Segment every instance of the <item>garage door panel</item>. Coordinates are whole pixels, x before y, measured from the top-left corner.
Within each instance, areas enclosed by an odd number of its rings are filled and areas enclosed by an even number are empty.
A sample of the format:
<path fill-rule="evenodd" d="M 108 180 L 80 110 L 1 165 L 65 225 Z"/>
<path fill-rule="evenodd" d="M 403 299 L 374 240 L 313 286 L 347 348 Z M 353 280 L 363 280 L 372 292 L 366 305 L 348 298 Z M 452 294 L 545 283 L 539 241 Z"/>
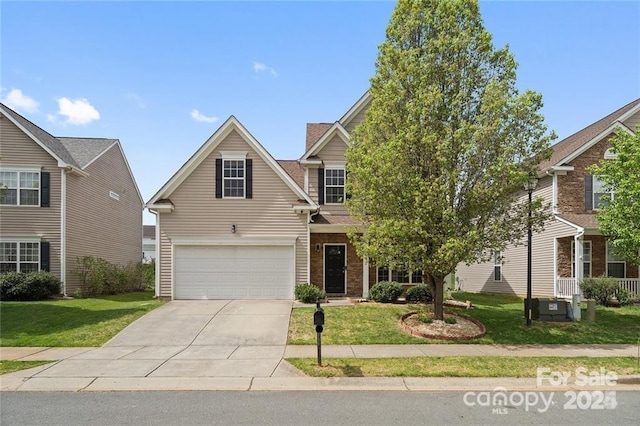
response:
<path fill-rule="evenodd" d="M 176 246 L 174 252 L 175 278 L 175 299 L 293 299 L 293 278 L 294 264 L 293 247 L 289 246 Z"/>

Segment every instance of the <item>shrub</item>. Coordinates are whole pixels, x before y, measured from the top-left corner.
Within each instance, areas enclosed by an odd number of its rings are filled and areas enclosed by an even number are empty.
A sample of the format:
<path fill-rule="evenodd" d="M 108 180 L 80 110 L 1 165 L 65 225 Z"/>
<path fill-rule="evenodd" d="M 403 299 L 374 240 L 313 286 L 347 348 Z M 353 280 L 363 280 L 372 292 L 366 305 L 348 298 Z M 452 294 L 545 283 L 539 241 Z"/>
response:
<path fill-rule="evenodd" d="M 141 263 L 142 275 L 143 285 L 145 290 L 153 290 L 155 287 L 155 258 L 149 263 Z"/>
<path fill-rule="evenodd" d="M 305 284 L 300 284 L 295 287 L 295 298 L 303 303 L 316 303 L 317 299 L 324 299 L 326 296 L 326 292 L 314 285 L 309 283 L 303 283 Z"/>
<path fill-rule="evenodd" d="M 139 291 L 144 289 L 144 271 L 141 263 L 130 263 L 125 266 L 115 265 L 101 258 L 97 258 L 90 256 L 86 256 L 76 258 L 76 273 L 79 278 L 81 283 L 80 294 L 84 297 L 95 296 L 105 294 L 114 294 L 131 291 Z"/>
<path fill-rule="evenodd" d="M 417 302 L 428 303 L 434 301 L 429 286 L 425 284 L 420 284 L 415 286 L 408 289 L 406 293 L 406 300 L 409 302 Z"/>
<path fill-rule="evenodd" d="M 619 284 L 615 278 L 605 277 L 599 277 L 595 278 L 586 278 L 581 282 L 581 287 L 583 294 L 586 299 L 592 299 L 596 300 L 596 303 L 603 305 L 611 298 L 616 295 L 619 288 Z"/>
<path fill-rule="evenodd" d="M 619 287 L 616 293 L 616 297 L 621 306 L 622 305 L 628 305 L 636 302 L 636 298 L 635 294 L 625 288 Z"/>
<path fill-rule="evenodd" d="M 0 275 L 0 299 L 10 301 L 8 300 L 17 301 L 41 300 L 60 293 L 60 288 L 61 282 L 56 276 L 48 272 L 42 271 L 29 273 L 12 272 L 6 273 Z"/>
<path fill-rule="evenodd" d="M 401 294 L 403 290 L 401 284 L 394 282 L 379 282 L 370 289 L 368 298 L 377 302 L 388 303 L 395 302 Z"/>
<path fill-rule="evenodd" d="M 457 322 L 456 318 L 454 317 L 445 317 L 444 320 L 445 323 L 450 324 L 456 324 Z"/>

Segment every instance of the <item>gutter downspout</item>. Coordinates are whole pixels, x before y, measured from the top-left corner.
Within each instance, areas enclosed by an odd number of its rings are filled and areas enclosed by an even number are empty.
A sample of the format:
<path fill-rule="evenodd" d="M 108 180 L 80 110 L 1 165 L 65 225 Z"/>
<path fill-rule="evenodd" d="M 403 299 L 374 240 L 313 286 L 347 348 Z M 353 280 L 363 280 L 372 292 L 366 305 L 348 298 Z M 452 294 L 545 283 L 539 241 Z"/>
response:
<path fill-rule="evenodd" d="M 160 297 L 160 250 L 160 217 L 159 213 L 153 210 L 149 209 L 150 212 L 155 215 L 156 219 L 155 234 L 155 251 L 156 255 L 155 262 L 155 297 L 158 298 Z"/>
<path fill-rule="evenodd" d="M 66 285 L 66 209 L 66 169 L 61 167 L 61 178 L 60 223 L 60 275 L 62 283 L 61 292 L 63 296 L 67 296 Z"/>

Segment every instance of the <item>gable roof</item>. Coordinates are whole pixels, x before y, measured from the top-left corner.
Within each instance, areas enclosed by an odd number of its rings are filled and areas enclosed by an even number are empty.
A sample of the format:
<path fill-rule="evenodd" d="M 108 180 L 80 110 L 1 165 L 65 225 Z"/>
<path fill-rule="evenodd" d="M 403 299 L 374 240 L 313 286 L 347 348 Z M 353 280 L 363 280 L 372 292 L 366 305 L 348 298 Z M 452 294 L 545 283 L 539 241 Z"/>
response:
<path fill-rule="evenodd" d="M 76 163 L 83 169 L 86 167 L 104 152 L 116 143 L 118 143 L 118 139 L 96 138 L 84 138 L 58 137 L 58 139 L 66 149 Z"/>
<path fill-rule="evenodd" d="M 311 146 L 303 156 L 300 160 L 306 160 L 313 156 L 317 155 L 318 152 L 336 135 L 340 136 L 344 143 L 348 146 L 349 140 L 349 134 L 339 122 L 336 122 Z"/>
<path fill-rule="evenodd" d="M 60 163 L 59 166 L 71 166 L 80 169 L 81 167 L 75 161 L 71 155 L 60 141 L 60 140 L 36 125 L 16 112 L 0 102 L 0 111 L 12 121 L 12 122 Z"/>
<path fill-rule="evenodd" d="M 234 129 L 254 151 L 260 157 L 267 163 L 270 167 L 297 196 L 300 200 L 304 200 L 309 206 L 318 207 L 296 182 L 283 168 L 248 131 L 234 116 L 230 116 L 165 184 L 146 204 L 146 208 L 154 204 L 163 199 L 167 199 L 180 185 L 213 151 Z"/>
<path fill-rule="evenodd" d="M 301 188 L 304 187 L 304 169 L 297 160 L 277 160 L 277 162 Z"/>
<path fill-rule="evenodd" d="M 307 123 L 306 132 L 306 148 L 307 152 L 318 140 L 333 124 L 331 123 Z"/>
<path fill-rule="evenodd" d="M 344 126 L 348 125 L 349 122 L 365 108 L 367 107 L 370 102 L 372 98 L 370 92 L 371 91 L 366 91 L 361 97 L 343 116 L 339 121 L 340 124 Z"/>
<path fill-rule="evenodd" d="M 572 154 L 578 152 L 581 148 L 590 146 L 599 140 L 598 136 L 605 136 L 619 126 L 623 126 L 619 121 L 629 116 L 630 113 L 640 111 L 640 98 L 639 98 L 572 135 L 552 146 L 553 152 L 551 159 L 540 163 L 540 170 L 546 170 L 554 166 L 559 166 L 572 159 Z"/>

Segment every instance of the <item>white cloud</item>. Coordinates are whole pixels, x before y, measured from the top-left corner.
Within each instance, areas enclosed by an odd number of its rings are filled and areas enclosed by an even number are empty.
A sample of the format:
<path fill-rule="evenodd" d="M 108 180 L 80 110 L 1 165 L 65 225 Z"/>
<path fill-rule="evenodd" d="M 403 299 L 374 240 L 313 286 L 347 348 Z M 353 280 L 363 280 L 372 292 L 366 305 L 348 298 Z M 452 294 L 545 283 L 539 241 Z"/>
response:
<path fill-rule="evenodd" d="M 12 109 L 16 110 L 30 113 L 34 113 L 38 111 L 39 103 L 32 98 L 28 96 L 23 94 L 21 90 L 13 88 L 2 100 L 2 104 L 3 103 Z"/>
<path fill-rule="evenodd" d="M 59 108 L 58 115 L 63 115 L 66 119 L 64 123 L 76 125 L 86 125 L 100 118 L 100 113 L 90 104 L 88 100 L 83 98 L 77 99 L 70 99 L 63 97 L 57 100 Z M 49 121 L 55 121 L 55 117 L 48 115 Z"/>
<path fill-rule="evenodd" d="M 272 76 L 276 77 L 279 75 L 273 67 L 270 67 L 263 63 L 254 61 L 253 64 L 253 69 L 255 73 L 267 72 L 271 74 Z"/>
<path fill-rule="evenodd" d="M 193 119 L 198 122 L 214 123 L 218 121 L 218 117 L 212 116 L 206 116 L 201 113 L 196 109 L 193 109 L 190 114 Z"/>

